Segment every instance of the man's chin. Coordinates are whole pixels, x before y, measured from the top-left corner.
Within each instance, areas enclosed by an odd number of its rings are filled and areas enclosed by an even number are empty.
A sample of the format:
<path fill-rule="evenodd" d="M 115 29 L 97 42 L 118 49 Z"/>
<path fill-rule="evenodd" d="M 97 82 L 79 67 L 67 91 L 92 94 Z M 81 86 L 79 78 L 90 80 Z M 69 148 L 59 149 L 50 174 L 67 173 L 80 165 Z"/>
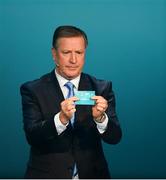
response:
<path fill-rule="evenodd" d="M 66 72 L 64 71 L 60 71 L 57 67 L 57 73 L 63 77 L 69 80 L 71 80 L 79 76 L 81 72 L 78 72 L 78 70 L 76 71 L 72 71 L 74 70 Z"/>
<path fill-rule="evenodd" d="M 66 77 L 68 80 L 74 79 L 75 78 L 79 76 L 80 74 L 79 73 L 75 74 L 69 73 L 71 74 L 67 74 Z"/>

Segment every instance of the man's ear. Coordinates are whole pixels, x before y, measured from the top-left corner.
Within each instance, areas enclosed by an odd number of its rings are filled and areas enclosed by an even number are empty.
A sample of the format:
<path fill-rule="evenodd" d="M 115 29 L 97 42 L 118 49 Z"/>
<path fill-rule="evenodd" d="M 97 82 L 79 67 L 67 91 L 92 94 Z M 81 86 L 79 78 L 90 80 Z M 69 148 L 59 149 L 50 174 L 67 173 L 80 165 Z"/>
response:
<path fill-rule="evenodd" d="M 57 58 L 57 53 L 55 49 L 55 48 L 50 49 L 52 50 L 52 56 L 54 61 L 57 67 L 58 66 L 59 66 Z"/>
<path fill-rule="evenodd" d="M 53 48 L 51 49 L 52 53 L 53 60 L 57 59 L 56 58 L 56 52 L 55 48 Z"/>

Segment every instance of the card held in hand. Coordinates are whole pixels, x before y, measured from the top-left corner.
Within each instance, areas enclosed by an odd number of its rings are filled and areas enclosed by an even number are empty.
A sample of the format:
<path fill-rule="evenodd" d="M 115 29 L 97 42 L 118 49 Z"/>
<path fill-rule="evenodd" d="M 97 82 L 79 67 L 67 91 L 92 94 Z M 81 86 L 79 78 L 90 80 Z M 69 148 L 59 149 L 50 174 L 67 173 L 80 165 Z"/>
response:
<path fill-rule="evenodd" d="M 91 99 L 91 97 L 95 96 L 95 91 L 77 91 L 74 93 L 76 94 L 74 95 L 80 99 L 74 103 L 77 105 L 95 105 L 95 100 Z"/>

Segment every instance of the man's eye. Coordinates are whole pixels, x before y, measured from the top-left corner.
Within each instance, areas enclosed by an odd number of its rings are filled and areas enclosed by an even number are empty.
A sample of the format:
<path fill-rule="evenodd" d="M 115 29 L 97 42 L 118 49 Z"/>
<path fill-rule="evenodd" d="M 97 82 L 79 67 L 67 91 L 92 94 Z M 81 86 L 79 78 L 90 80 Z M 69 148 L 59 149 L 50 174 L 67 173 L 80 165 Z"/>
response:
<path fill-rule="evenodd" d="M 71 52 L 67 51 L 64 51 L 63 54 L 69 54 Z"/>
<path fill-rule="evenodd" d="M 80 51 L 75 52 L 78 54 L 84 54 L 82 53 L 84 52 Z"/>

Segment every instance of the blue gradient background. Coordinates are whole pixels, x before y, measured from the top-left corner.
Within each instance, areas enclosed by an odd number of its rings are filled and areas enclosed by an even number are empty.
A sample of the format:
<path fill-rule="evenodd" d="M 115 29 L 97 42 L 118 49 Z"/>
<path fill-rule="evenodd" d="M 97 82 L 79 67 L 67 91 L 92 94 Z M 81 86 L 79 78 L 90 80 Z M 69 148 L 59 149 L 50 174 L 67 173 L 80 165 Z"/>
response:
<path fill-rule="evenodd" d="M 75 25 L 85 30 L 89 38 L 89 45 L 86 57 L 86 63 L 84 71 L 102 79 L 112 80 L 117 102 L 117 110 L 119 118 L 123 131 L 123 138 L 120 144 L 115 146 L 104 144 L 104 149 L 113 178 L 166 178 L 166 84 L 165 80 L 166 72 L 166 0 L 55 0 L 0 0 L 0 97 L 0 171 L 0 178 L 22 178 L 28 158 L 29 147 L 25 140 L 22 121 L 21 102 L 19 91 L 19 87 L 23 82 L 37 78 L 53 69 L 54 65 L 51 55 L 51 43 L 54 30 L 58 25 L 69 24 Z"/>

